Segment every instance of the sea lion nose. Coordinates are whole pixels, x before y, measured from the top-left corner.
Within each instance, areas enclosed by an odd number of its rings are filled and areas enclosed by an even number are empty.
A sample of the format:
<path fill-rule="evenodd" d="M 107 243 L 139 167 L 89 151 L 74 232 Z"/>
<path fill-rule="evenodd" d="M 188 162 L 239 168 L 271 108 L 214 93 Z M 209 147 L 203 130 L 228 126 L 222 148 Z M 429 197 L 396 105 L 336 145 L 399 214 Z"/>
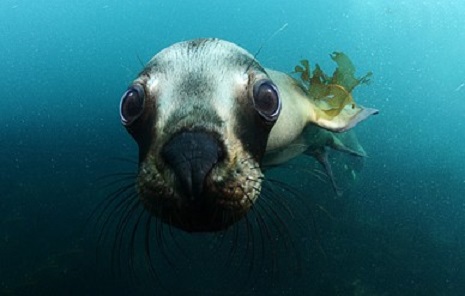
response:
<path fill-rule="evenodd" d="M 217 140 L 211 135 L 205 132 L 182 132 L 172 138 L 162 149 L 162 156 L 165 161 L 171 168 L 180 182 L 181 188 L 184 194 L 193 202 L 201 202 L 204 185 L 204 180 L 213 167 L 222 156 L 223 152 Z"/>

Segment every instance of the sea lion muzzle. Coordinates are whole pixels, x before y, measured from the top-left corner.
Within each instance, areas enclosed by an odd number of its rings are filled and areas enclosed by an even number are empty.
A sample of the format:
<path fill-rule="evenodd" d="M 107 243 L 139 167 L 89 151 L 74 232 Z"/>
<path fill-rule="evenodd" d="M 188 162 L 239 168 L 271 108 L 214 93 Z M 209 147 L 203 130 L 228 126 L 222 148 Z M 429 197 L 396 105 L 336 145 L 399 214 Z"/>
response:
<path fill-rule="evenodd" d="M 173 171 L 180 184 L 184 194 L 187 199 L 195 204 L 203 204 L 202 195 L 204 188 L 204 183 L 205 179 L 213 167 L 223 156 L 223 150 L 216 139 L 208 133 L 202 132 L 190 132 L 185 131 L 175 135 L 162 149 L 161 154 L 164 160 Z"/>

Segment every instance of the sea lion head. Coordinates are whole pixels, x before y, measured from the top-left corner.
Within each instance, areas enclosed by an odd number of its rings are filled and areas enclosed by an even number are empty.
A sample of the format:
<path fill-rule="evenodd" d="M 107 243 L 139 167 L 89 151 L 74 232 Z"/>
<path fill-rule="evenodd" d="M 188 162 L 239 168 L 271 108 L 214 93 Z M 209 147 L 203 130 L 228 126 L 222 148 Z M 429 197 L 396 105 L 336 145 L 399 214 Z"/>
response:
<path fill-rule="evenodd" d="M 164 222 L 189 232 L 210 232 L 225 229 L 245 215 L 260 195 L 263 176 L 260 165 L 271 129 L 278 118 L 281 108 L 281 101 L 278 89 L 252 55 L 235 44 L 216 39 L 199 39 L 175 44 L 163 50 L 153 57 L 123 95 L 120 104 L 121 121 L 139 146 L 139 167 L 136 185 L 139 198 L 146 210 Z"/>

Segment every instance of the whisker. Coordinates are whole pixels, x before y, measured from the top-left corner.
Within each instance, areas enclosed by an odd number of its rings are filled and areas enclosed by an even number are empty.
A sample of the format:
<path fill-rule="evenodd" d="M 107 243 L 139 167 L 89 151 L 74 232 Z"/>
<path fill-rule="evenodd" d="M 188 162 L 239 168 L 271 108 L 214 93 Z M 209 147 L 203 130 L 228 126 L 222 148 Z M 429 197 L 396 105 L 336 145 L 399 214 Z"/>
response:
<path fill-rule="evenodd" d="M 98 220 L 102 219 L 103 215 L 106 214 L 108 215 L 102 224 L 100 232 L 98 238 L 98 243 L 104 242 L 106 237 L 105 232 L 110 222 L 112 222 L 114 215 L 119 212 L 125 207 L 125 204 L 131 203 L 133 199 L 137 197 L 137 193 L 126 193 L 127 189 L 123 189 L 106 204 L 101 213 L 97 218 Z M 113 206 L 111 205 L 120 199 L 116 205 Z"/>
<path fill-rule="evenodd" d="M 282 190 L 289 193 L 294 199 L 292 205 L 293 203 L 293 208 L 301 209 L 296 213 L 313 213 L 312 209 L 308 206 L 308 200 L 302 199 L 302 193 L 292 186 L 282 181 L 270 178 L 267 183 L 265 187 L 272 192 L 273 202 L 278 203 L 281 208 L 285 209 L 286 213 L 291 217 L 294 218 L 296 214 L 291 208 L 289 203 L 287 199 L 280 198 L 279 194 L 274 190 L 274 187 L 280 188 Z M 307 221 L 306 216 L 299 215 L 301 219 L 293 219 L 299 221 Z M 302 211 L 303 208 L 306 211 Z M 306 226 L 304 229 L 308 229 Z"/>
<path fill-rule="evenodd" d="M 233 229 L 233 233 L 232 244 L 231 244 L 229 252 L 227 261 L 226 262 L 227 265 L 231 265 L 232 262 L 237 250 L 238 241 L 238 237 L 239 229 L 237 223 L 236 223 L 232 225 Z"/>
<path fill-rule="evenodd" d="M 249 216 L 255 217 L 260 214 L 255 207 L 249 195 L 247 193 L 246 197 L 252 205 L 250 209 L 250 214 L 245 215 L 246 233 L 247 237 L 246 250 L 246 254 L 250 254 L 251 251 L 250 262 L 248 270 L 248 274 L 252 276 L 256 261 L 255 252 L 256 254 L 255 247 L 255 230 L 250 220 L 249 221 Z M 262 245 L 262 249 L 260 261 L 258 263 L 258 269 L 259 271 L 262 263 L 263 263 L 264 249 L 263 240 L 261 240 Z M 250 284 L 254 284 L 251 277 L 248 279 L 251 281 Z M 258 227 L 260 234 L 262 234 L 260 227 Z M 249 259 L 244 257 L 242 263 L 245 259 Z"/>
<path fill-rule="evenodd" d="M 189 259 L 189 257 L 185 249 L 185 248 L 182 247 L 178 240 L 178 239 L 174 233 L 173 227 L 171 221 L 170 223 L 164 227 L 168 227 L 168 231 L 170 239 L 170 240 L 180 252 L 185 259 Z"/>
<path fill-rule="evenodd" d="M 310 229 L 314 236 L 317 245 L 324 257 L 327 258 L 326 252 L 321 244 L 321 240 L 319 234 L 317 230 L 317 224 L 315 219 L 314 210 L 309 206 L 308 202 L 306 202 L 300 198 L 302 196 L 300 192 L 293 187 L 286 183 L 279 180 L 273 179 L 269 179 L 270 183 L 269 184 L 273 184 L 278 186 L 292 194 L 296 199 L 296 201 L 299 201 L 299 207 L 305 209 L 304 213 L 310 213 L 304 217 L 305 216 L 301 216 L 301 219 L 295 219 L 295 221 L 309 221 L 308 216 L 310 217 L 310 224 L 312 225 L 306 224 L 301 225 L 303 222 L 298 223 L 295 225 L 299 225 L 306 231 Z M 325 209 L 321 205 L 316 205 L 316 207 L 326 214 L 331 218 L 335 218 Z M 281 202 L 282 200 L 276 197 L 275 201 Z"/>
<path fill-rule="evenodd" d="M 106 195 L 106 199 L 105 197 L 94 209 L 91 213 L 89 217 L 90 220 L 94 218 L 98 221 L 102 218 L 102 217 L 107 211 L 111 205 L 119 199 L 120 199 L 122 195 L 126 194 L 129 190 L 134 189 L 134 184 L 132 181 L 131 183 L 124 185 L 112 192 Z M 101 213 L 99 214 L 97 216 L 97 213 Z"/>
<path fill-rule="evenodd" d="M 96 181 L 100 182 L 108 179 L 112 179 L 112 178 L 124 176 L 124 177 L 128 176 L 135 177 L 138 175 L 134 172 L 120 172 L 116 173 L 106 174 L 97 178 Z"/>
<path fill-rule="evenodd" d="M 247 214 L 245 217 L 246 235 L 247 236 L 246 243 L 246 251 L 247 255 L 249 252 L 250 246 L 252 246 L 251 251 L 252 252 L 251 256 L 251 260 L 252 264 L 249 264 L 249 271 L 248 269 L 249 274 L 252 274 L 255 257 L 254 241 L 255 241 L 254 232 L 251 223 L 248 218 Z M 254 211 L 253 207 L 251 207 L 251 211 L 253 212 Z"/>
<path fill-rule="evenodd" d="M 295 254 L 295 261 L 297 264 L 300 271 L 301 268 L 300 261 L 300 256 L 298 252 L 297 253 L 297 248 L 293 239 L 292 236 L 289 235 L 291 232 L 287 224 L 283 219 L 276 209 L 277 208 L 283 208 L 284 203 L 282 197 L 283 196 L 278 196 L 271 194 L 268 200 L 265 195 L 263 199 L 264 203 L 268 208 L 274 218 L 273 220 L 277 221 L 278 225 L 277 227 L 280 235 L 284 240 L 284 244 L 285 248 L 289 251 L 288 254 Z M 295 217 L 292 212 L 289 208 L 287 208 L 289 216 L 295 222 Z"/>
<path fill-rule="evenodd" d="M 133 226 L 131 233 L 129 244 L 130 255 L 129 256 L 128 264 L 132 274 L 135 278 L 134 257 L 135 259 L 135 242 L 138 228 L 142 219 L 147 213 L 143 207 L 142 206 L 136 221 Z"/>
<path fill-rule="evenodd" d="M 266 223 L 263 225 L 262 226 L 263 217 L 262 219 L 261 214 L 257 208 L 256 209 L 254 204 L 253 208 L 253 212 L 256 218 L 255 218 L 258 225 L 258 228 L 260 236 L 260 243 L 261 247 L 260 251 L 261 257 L 259 261 L 262 265 L 264 261 L 265 251 L 265 247 L 264 234 L 262 230 L 263 227 L 267 228 Z"/>
<path fill-rule="evenodd" d="M 116 161 L 128 163 L 135 165 L 137 165 L 139 164 L 138 161 L 133 159 L 134 158 L 118 157 L 109 157 L 111 158 L 107 158 L 109 159 L 107 160 Z"/>
<path fill-rule="evenodd" d="M 316 168 L 312 168 L 311 170 L 307 168 L 303 168 L 299 166 L 295 166 L 290 164 L 286 164 L 288 165 L 283 165 L 279 166 L 279 169 L 303 172 L 308 174 L 316 178 L 320 181 L 324 183 L 328 183 L 328 179 L 327 181 L 328 176 L 325 172 L 321 170 Z"/>
<path fill-rule="evenodd" d="M 228 227 L 228 229 L 224 231 L 219 233 L 219 234 L 215 236 L 215 249 L 219 250 L 223 247 L 224 243 L 224 242 L 227 238 L 228 237 L 228 233 L 230 233 L 230 229 Z M 225 223 L 224 215 L 222 215 L 222 223 Z"/>
<path fill-rule="evenodd" d="M 175 269 L 176 266 L 171 259 L 170 253 L 166 250 L 166 246 L 164 240 L 164 234 L 165 224 L 161 219 L 157 219 L 156 228 L 156 240 L 158 248 L 160 251 L 163 257 L 168 264 L 171 268 Z"/>
<path fill-rule="evenodd" d="M 136 177 L 134 174 L 128 174 L 124 176 L 125 175 L 119 174 L 120 177 L 112 180 L 108 182 L 109 181 L 105 181 L 108 179 L 116 177 L 117 176 L 104 176 L 98 179 L 97 179 L 96 183 L 101 183 L 105 182 L 106 183 L 102 185 L 98 185 L 103 189 L 109 188 L 122 183 L 128 183 L 125 181 L 130 181 L 134 184 L 135 184 L 134 181 Z"/>
<path fill-rule="evenodd" d="M 279 208 L 283 208 L 286 212 L 291 218 L 295 218 L 295 216 L 289 205 L 287 201 L 287 199 L 280 198 L 279 194 L 275 191 L 272 185 L 274 180 L 273 179 L 269 179 L 267 183 L 264 184 L 264 189 L 270 191 L 272 197 L 278 197 L 274 199 L 278 204 L 279 202 Z M 283 183 L 285 184 L 280 186 L 283 186 L 288 184 Z"/>
<path fill-rule="evenodd" d="M 159 279 L 158 272 L 157 274 L 156 270 L 153 265 L 151 250 L 150 245 L 150 237 L 151 221 L 152 217 L 151 215 L 147 215 L 147 219 L 145 225 L 145 233 L 144 246 L 144 250 L 146 266 L 148 269 L 151 276 L 156 279 Z"/>
<path fill-rule="evenodd" d="M 121 260 L 122 254 L 121 249 L 123 245 L 123 240 L 125 236 L 128 225 L 129 225 L 130 219 L 138 208 L 140 208 L 140 201 L 136 198 L 129 201 L 123 212 L 120 216 L 120 218 L 116 227 L 113 245 L 111 253 L 112 263 L 116 260 L 117 267 L 119 272 L 121 269 Z"/>
<path fill-rule="evenodd" d="M 276 256 L 277 251 L 276 238 L 274 234 L 268 229 L 270 228 L 266 228 L 270 247 L 269 251 L 271 252 L 271 271 L 274 275 L 278 268 L 277 267 L 277 261 Z M 278 231 L 278 237 L 282 234 L 280 229 L 273 218 L 264 205 L 257 201 L 256 205 L 257 209 L 260 209 L 268 220 L 272 223 L 273 227 L 274 230 Z"/>

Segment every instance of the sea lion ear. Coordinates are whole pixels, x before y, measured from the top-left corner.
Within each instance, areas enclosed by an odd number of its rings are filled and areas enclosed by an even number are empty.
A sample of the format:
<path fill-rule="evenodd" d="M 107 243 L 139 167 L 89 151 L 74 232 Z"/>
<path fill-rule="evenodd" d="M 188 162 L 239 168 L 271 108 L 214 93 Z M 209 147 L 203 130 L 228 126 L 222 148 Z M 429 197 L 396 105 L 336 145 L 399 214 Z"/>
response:
<path fill-rule="evenodd" d="M 310 122 L 325 129 L 335 132 L 343 132 L 352 128 L 365 119 L 372 115 L 378 114 L 379 110 L 371 108 L 365 108 L 354 103 L 342 106 L 338 109 L 329 109 L 320 102 L 313 100 L 312 104 L 313 112 L 310 112 L 309 121 Z"/>

